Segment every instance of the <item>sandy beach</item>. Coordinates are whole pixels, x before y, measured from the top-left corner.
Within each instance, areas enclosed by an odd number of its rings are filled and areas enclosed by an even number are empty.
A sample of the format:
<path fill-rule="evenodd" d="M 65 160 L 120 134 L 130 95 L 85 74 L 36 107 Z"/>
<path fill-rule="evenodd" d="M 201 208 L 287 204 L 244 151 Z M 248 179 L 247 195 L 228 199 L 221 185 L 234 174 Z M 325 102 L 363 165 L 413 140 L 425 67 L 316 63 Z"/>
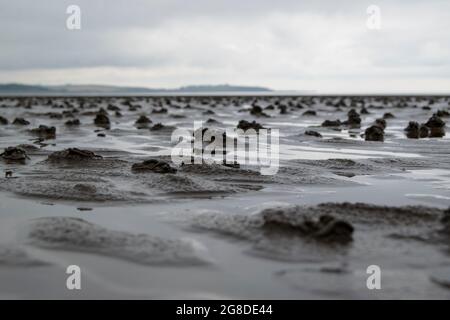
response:
<path fill-rule="evenodd" d="M 0 97 L 0 169 L 0 299 L 56 298 L 71 299 L 363 299 L 450 299 L 450 265 L 448 241 L 450 236 L 450 142 L 445 123 L 449 120 L 450 98 L 442 96 L 168 96 L 160 97 Z M 279 131 L 279 167 L 276 175 L 261 175 L 258 165 L 190 164 L 177 165 L 171 161 L 171 136 L 175 129 L 192 130 L 194 120 L 203 122 L 203 127 L 219 131 L 237 127 L 242 120 Z M 82 270 L 82 290 L 69 291 L 66 287 L 66 267 L 77 264 Z M 368 290 L 366 268 L 371 265 L 380 266 L 382 273 L 382 290 Z"/>

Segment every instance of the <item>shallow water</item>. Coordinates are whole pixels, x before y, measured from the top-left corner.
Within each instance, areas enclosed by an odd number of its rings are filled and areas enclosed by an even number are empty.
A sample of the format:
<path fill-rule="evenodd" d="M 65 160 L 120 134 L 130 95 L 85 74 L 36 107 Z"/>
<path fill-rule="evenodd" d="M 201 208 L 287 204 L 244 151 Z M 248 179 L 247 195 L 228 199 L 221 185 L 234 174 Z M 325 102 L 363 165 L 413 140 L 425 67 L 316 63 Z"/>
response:
<path fill-rule="evenodd" d="M 56 139 L 41 141 L 47 145 L 29 153 L 30 159 L 24 164 L 0 162 L 0 168 L 14 171 L 14 179 L 0 178 L 0 246 L 26 252 L 25 258 L 0 253 L 0 298 L 263 298 L 297 299 L 428 298 L 449 299 L 450 291 L 444 286 L 450 279 L 450 261 L 446 241 L 433 239 L 442 226 L 437 218 L 430 221 L 412 217 L 405 220 L 380 216 L 347 217 L 355 229 L 352 243 L 337 248 L 296 238 L 263 238 L 258 242 L 195 226 L 196 218 L 206 213 L 219 219 L 225 215 L 252 216 L 267 208 L 290 205 L 314 206 L 326 202 L 360 202 L 385 206 L 425 206 L 446 210 L 450 205 L 450 152 L 448 135 L 441 139 L 406 139 L 403 130 L 411 120 L 425 122 L 436 110 L 448 109 L 448 99 L 442 98 L 431 104 L 429 98 L 406 100 L 407 107 L 397 108 L 398 100 L 378 101 L 368 97 L 362 101 L 371 114 L 362 116 L 362 128 L 338 131 L 320 126 L 324 119 L 345 119 L 349 107 L 337 112 L 335 107 L 326 105 L 327 99 L 281 98 L 280 103 L 303 101 L 304 108 L 288 107 L 288 114 L 279 114 L 277 110 L 265 110 L 270 118 L 254 117 L 248 113 L 252 100 L 242 99 L 233 107 L 232 98 L 217 100 L 190 99 L 190 110 L 184 107 L 188 102 L 172 100 L 171 105 L 157 99 L 135 98 L 131 104 L 143 106 L 136 111 L 129 111 L 122 98 L 95 98 L 93 108 L 86 107 L 79 112 L 95 111 L 110 104 L 120 106 L 123 117 L 117 119 L 110 110 L 111 130 L 102 130 L 107 137 L 98 137 L 92 115 L 75 115 L 82 123 L 81 127 L 67 128 L 62 124 L 68 119 L 50 119 L 46 112 L 59 112 L 78 107 L 79 101 L 66 98 L 74 107 L 54 108 L 64 102 L 64 98 L 52 98 L 50 106 L 44 106 L 46 100 L 32 101 L 30 110 L 16 105 L 16 99 L 1 100 L 1 115 L 11 121 L 19 115 L 32 123 L 28 126 L 0 125 L 0 148 L 36 142 L 27 130 L 42 124 L 57 126 Z M 146 114 L 154 122 L 181 128 L 193 128 L 193 120 L 213 118 L 220 122 L 216 127 L 236 126 L 239 119 L 255 120 L 280 131 L 280 169 L 275 176 L 260 176 L 256 166 L 243 166 L 248 172 L 212 168 L 202 171 L 180 169 L 174 177 L 131 173 L 131 164 L 152 157 L 169 155 L 171 150 L 170 133 L 134 128 L 134 122 L 140 114 Z M 138 259 L 110 255 L 112 247 L 89 251 L 83 246 L 50 248 L 38 244 L 28 237 L 34 219 L 46 217 L 77 217 L 104 228 L 134 234 L 146 234 L 163 239 L 189 239 L 196 254 L 207 263 L 203 265 L 189 265 L 181 261 L 176 265 L 165 266 L 139 263 Z M 104 156 L 107 163 L 78 165 L 50 164 L 44 161 L 49 153 L 70 147 L 91 150 Z M 386 112 L 392 112 L 396 118 L 387 120 L 385 142 L 367 142 L 360 136 L 371 123 Z M 67 291 L 65 268 L 72 263 L 82 268 L 82 291 Z M 374 263 L 382 269 L 382 290 L 368 290 L 366 268 Z M 72 187 L 79 183 L 95 187 L 94 192 L 77 194 Z M 303 134 L 306 128 L 320 132 L 324 138 L 309 137 Z M 264 107 L 279 99 L 258 98 L 258 104 Z M 168 114 L 150 113 L 160 105 L 168 109 Z M 302 116 L 303 111 L 317 110 L 317 116 Z M 171 114 L 180 114 L 185 118 L 174 118 Z M 207 110 L 213 110 L 215 114 L 202 114 Z M 431 111 L 420 108 L 430 105 Z M 93 210 L 80 211 L 81 207 Z"/>

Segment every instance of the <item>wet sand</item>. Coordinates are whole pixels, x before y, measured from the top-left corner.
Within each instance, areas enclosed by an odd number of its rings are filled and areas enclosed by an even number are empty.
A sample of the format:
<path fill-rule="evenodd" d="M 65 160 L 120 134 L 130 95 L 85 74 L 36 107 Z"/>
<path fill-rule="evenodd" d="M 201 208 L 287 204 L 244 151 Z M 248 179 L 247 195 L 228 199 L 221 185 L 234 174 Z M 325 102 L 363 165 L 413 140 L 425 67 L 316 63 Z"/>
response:
<path fill-rule="evenodd" d="M 450 136 L 433 115 L 437 114 L 444 123 L 449 121 L 449 97 L 167 97 L 57 97 L 3 98 L 0 102 L 0 150 L 5 150 L 0 160 L 0 298 L 141 298 L 346 299 L 401 299 L 424 298 L 448 299 L 450 295 L 450 217 Z M 266 128 L 280 129 L 280 168 L 275 176 L 261 176 L 258 166 L 242 164 L 239 168 L 220 164 L 180 166 L 170 162 L 171 134 L 175 128 L 192 130 L 194 120 L 203 120 L 204 127 L 219 129 L 237 126 L 240 120 L 255 121 Z M 82 268 L 82 291 L 66 290 L 66 267 L 73 263 Z M 367 290 L 366 270 L 369 265 L 381 266 L 382 290 Z M 427 137 L 414 139 L 415 133 L 405 131 L 411 121 L 427 126 Z M 141 163 L 150 159 L 150 170 Z"/>

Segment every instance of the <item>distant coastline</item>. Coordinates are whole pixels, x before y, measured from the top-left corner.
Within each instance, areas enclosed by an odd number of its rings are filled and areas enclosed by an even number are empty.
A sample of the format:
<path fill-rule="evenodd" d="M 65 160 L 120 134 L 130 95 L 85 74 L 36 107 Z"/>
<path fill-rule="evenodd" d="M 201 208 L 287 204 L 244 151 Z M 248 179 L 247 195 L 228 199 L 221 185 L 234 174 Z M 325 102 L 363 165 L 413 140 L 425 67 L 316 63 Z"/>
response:
<path fill-rule="evenodd" d="M 0 84 L 0 95 L 51 95 L 133 95 L 140 95 L 174 94 L 229 93 L 248 93 L 252 92 L 265 93 L 269 93 L 273 91 L 268 88 L 253 86 L 219 85 L 198 85 L 186 86 L 178 88 L 168 89 L 160 89 L 140 87 L 113 86 L 105 85 L 57 85 L 53 86 L 41 85 L 31 85 L 12 83 L 7 84 Z"/>

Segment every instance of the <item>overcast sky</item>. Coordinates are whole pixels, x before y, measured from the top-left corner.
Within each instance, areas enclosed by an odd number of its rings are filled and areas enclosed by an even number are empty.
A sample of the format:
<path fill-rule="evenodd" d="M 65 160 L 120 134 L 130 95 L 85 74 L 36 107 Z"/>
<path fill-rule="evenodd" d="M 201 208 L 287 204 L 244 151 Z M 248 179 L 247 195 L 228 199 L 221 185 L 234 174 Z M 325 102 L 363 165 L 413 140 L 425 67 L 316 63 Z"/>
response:
<path fill-rule="evenodd" d="M 282 90 L 315 90 L 320 93 L 335 93 L 450 92 L 450 0 L 427 1 L 412 0 L 366 1 L 236 0 L 133 0 L 0 0 L 0 83 L 18 82 L 33 84 L 104 84 L 155 87 L 175 87 L 194 84 L 218 84 L 257 85 Z M 76 3 L 81 9 L 81 30 L 67 30 L 66 25 L 66 7 Z M 381 30 L 369 30 L 366 25 L 368 17 L 366 9 L 371 3 L 381 8 Z"/>

